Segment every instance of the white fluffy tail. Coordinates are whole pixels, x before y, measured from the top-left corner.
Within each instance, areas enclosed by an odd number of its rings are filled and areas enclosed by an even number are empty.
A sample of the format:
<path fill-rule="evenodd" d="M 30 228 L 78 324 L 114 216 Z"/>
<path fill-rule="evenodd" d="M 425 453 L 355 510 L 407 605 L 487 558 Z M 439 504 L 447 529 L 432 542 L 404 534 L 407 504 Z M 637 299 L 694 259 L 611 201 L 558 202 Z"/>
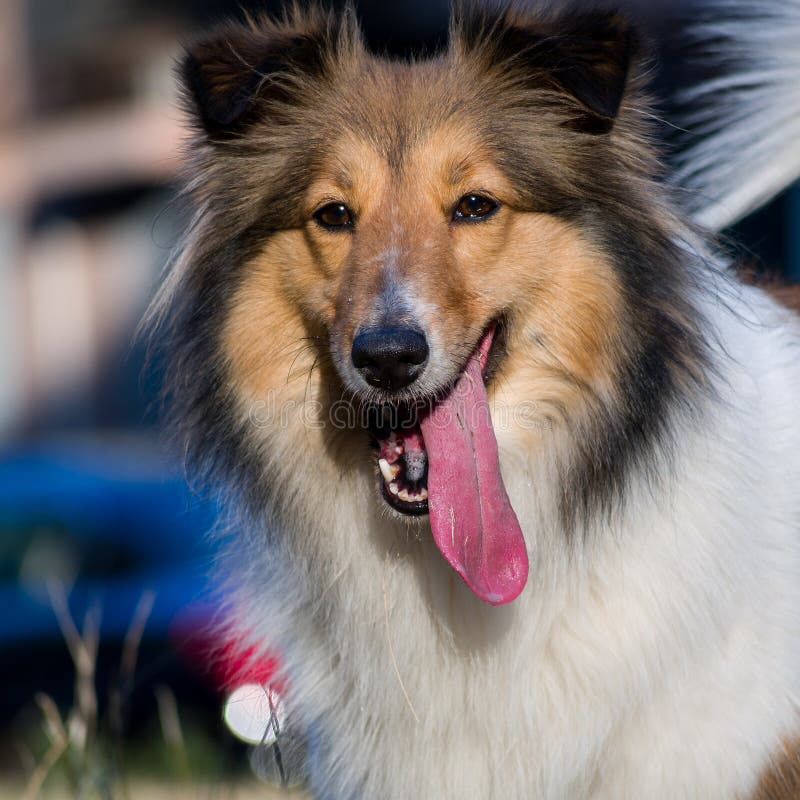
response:
<path fill-rule="evenodd" d="M 691 13 L 701 17 L 689 26 L 689 45 L 698 52 L 702 81 L 683 91 L 676 97 L 681 111 L 676 122 L 690 134 L 687 146 L 676 154 L 673 182 L 679 187 L 683 203 L 700 225 L 718 232 L 770 200 L 800 176 L 800 0 L 700 0 L 691 4 Z"/>

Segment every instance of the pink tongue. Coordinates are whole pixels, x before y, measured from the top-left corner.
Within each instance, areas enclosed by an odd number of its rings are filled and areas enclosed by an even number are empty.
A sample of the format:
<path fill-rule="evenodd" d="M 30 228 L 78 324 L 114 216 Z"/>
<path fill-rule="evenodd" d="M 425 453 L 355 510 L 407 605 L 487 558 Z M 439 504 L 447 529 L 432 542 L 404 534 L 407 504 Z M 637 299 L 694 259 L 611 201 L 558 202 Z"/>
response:
<path fill-rule="evenodd" d="M 494 605 L 507 603 L 515 599 L 525 586 L 528 574 L 528 562 L 525 542 L 516 516 L 511 506 L 500 474 L 496 439 L 492 425 L 482 371 L 492 340 L 493 330 L 484 336 L 477 353 L 471 357 L 466 369 L 449 395 L 420 421 L 428 457 L 428 498 L 429 514 L 434 540 L 445 558 L 478 597 Z"/>

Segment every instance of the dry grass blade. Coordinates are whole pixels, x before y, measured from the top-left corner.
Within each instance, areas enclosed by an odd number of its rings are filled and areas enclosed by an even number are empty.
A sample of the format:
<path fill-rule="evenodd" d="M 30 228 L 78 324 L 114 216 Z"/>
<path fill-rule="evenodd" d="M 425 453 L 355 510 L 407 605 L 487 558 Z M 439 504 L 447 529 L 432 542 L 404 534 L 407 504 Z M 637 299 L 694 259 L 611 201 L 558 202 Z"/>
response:
<path fill-rule="evenodd" d="M 120 665 L 120 671 L 121 677 L 132 680 L 136 667 L 139 649 L 146 624 L 152 610 L 155 599 L 155 592 L 151 590 L 142 593 L 130 625 L 126 633 Z"/>
<path fill-rule="evenodd" d="M 50 745 L 44 756 L 34 768 L 30 776 L 23 795 L 23 800 L 32 800 L 38 796 L 45 781 L 62 754 L 66 751 L 69 745 L 69 738 L 56 704 L 49 695 L 38 693 L 35 698 L 37 704 L 42 712 L 46 734 L 50 742 Z"/>
<path fill-rule="evenodd" d="M 47 582 L 47 590 L 51 605 L 57 618 L 58 624 L 76 668 L 90 669 L 87 661 L 90 655 L 86 651 L 80 634 L 69 611 L 65 589 L 61 583 L 51 581 Z"/>
<path fill-rule="evenodd" d="M 76 704 L 69 717 L 68 730 L 73 744 L 84 756 L 93 745 L 96 728 L 98 705 L 95 686 L 95 668 L 99 644 L 99 610 L 94 607 L 87 610 L 84 620 L 83 633 L 79 632 L 70 613 L 64 588 L 61 584 L 50 582 L 48 586 L 48 593 L 62 633 L 70 653 L 75 669 L 75 692 Z"/>
<path fill-rule="evenodd" d="M 159 685 L 155 691 L 159 718 L 164 739 L 175 759 L 177 770 L 180 776 L 186 780 L 191 779 L 191 772 L 175 696 L 171 689 L 165 685 Z"/>
<path fill-rule="evenodd" d="M 68 741 L 68 736 L 60 713 L 53 699 L 47 694 L 40 692 L 35 695 L 35 700 L 43 716 L 45 724 L 45 731 L 51 743 Z"/>
<path fill-rule="evenodd" d="M 109 714 L 111 730 L 114 736 L 121 739 L 123 735 L 125 722 L 125 708 L 134 683 L 139 651 L 145 628 L 155 601 L 155 592 L 151 590 L 143 593 L 140 598 L 125 636 L 121 658 L 118 679 L 110 691 L 109 708 Z"/>
<path fill-rule="evenodd" d="M 34 770 L 29 779 L 21 800 L 34 800 L 38 797 L 42 787 L 47 777 L 55 765 L 67 749 L 68 745 L 68 741 L 65 737 L 64 741 L 57 741 L 52 743 L 39 763 Z"/>
<path fill-rule="evenodd" d="M 99 646 L 99 609 L 92 606 L 85 614 L 82 631 L 78 630 L 69 609 L 66 592 L 62 584 L 49 581 L 47 588 L 52 606 L 75 669 L 74 704 L 64 725 L 54 703 L 45 700 L 40 703 L 48 727 L 56 737 L 32 777 L 30 786 L 34 785 L 34 778 L 43 780 L 64 752 L 70 752 L 69 764 L 74 789 L 77 794 L 88 781 L 95 755 L 98 709 L 95 681 L 96 664 Z"/>

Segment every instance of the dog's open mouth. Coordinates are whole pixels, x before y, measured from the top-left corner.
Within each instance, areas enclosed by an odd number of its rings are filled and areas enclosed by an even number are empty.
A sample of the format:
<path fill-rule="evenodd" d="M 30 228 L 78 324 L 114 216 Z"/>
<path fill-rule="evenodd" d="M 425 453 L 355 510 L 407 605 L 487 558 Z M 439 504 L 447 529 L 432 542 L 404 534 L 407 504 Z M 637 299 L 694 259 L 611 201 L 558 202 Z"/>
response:
<path fill-rule="evenodd" d="M 382 479 L 381 487 L 385 500 L 399 512 L 412 515 L 416 515 L 428 513 L 428 495 L 427 482 L 428 472 L 427 453 L 421 431 L 417 423 L 407 429 L 393 430 L 384 438 L 379 440 L 380 450 L 378 464 Z"/>
<path fill-rule="evenodd" d="M 525 544 L 517 518 L 510 504 L 500 472 L 497 445 L 486 392 L 485 380 L 496 329 L 493 324 L 485 333 L 449 392 L 441 399 L 415 407 L 389 406 L 377 409 L 372 431 L 378 445 L 378 464 L 383 498 L 398 512 L 413 515 L 429 514 L 433 538 L 445 558 L 478 597 L 493 604 L 509 603 L 520 593 L 527 580 L 528 562 Z"/>

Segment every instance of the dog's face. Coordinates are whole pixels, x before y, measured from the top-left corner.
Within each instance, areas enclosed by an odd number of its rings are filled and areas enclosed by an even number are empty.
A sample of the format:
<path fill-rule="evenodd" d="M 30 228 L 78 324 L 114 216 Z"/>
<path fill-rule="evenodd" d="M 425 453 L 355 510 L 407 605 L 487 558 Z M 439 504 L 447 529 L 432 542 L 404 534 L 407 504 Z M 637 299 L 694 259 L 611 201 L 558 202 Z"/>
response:
<path fill-rule="evenodd" d="M 583 160 L 607 157 L 606 139 L 622 96 L 627 67 L 629 35 L 616 18 L 581 19 L 566 42 L 545 25 L 499 29 L 490 47 L 482 39 L 489 31 L 463 32 L 444 57 L 417 63 L 393 63 L 373 57 L 340 32 L 338 41 L 313 15 L 284 31 L 232 29 L 194 49 L 187 68 L 188 81 L 214 148 L 210 153 L 232 185 L 217 193 L 240 194 L 230 205 L 264 209 L 276 220 L 271 237 L 264 237 L 262 258 L 280 278 L 308 334 L 321 330 L 344 388 L 378 403 L 429 397 L 446 391 L 490 324 L 522 318 L 535 308 L 539 328 L 555 357 L 582 380 L 591 380 L 604 367 L 602 350 L 617 302 L 615 280 L 600 249 L 574 219 L 582 191 L 569 176 L 586 170 Z M 392 348 L 392 336 L 401 351 L 387 364 L 381 349 Z M 258 317 L 269 318 L 274 297 Z M 295 178 L 289 190 L 283 188 L 288 174 Z M 587 51 L 596 60 L 584 64 Z"/>
<path fill-rule="evenodd" d="M 487 141 L 479 115 L 463 114 L 433 125 L 412 94 L 408 108 L 399 111 L 372 140 L 386 141 L 399 130 L 405 138 L 396 164 L 367 138 L 348 130 L 333 139 L 305 194 L 303 232 L 292 245 L 293 268 L 287 271 L 306 307 L 329 334 L 330 355 L 348 392 L 384 404 L 439 396 L 451 386 L 485 331 L 492 325 L 500 326 L 492 350 L 492 369 L 502 367 L 507 326 L 538 308 L 538 326 L 547 333 L 548 342 L 572 373 L 593 382 L 602 370 L 604 342 L 614 325 L 615 279 L 601 255 L 576 226 L 534 206 L 516 190 Z"/>
<path fill-rule="evenodd" d="M 630 298 L 608 244 L 608 219 L 637 192 L 636 183 L 651 166 L 635 135 L 636 115 L 620 120 L 631 46 L 628 30 L 615 16 L 592 15 L 562 23 L 469 14 L 455 25 L 449 51 L 424 62 L 391 62 L 366 53 L 353 22 L 310 12 L 288 23 L 229 29 L 192 49 L 183 70 L 199 125 L 196 192 L 204 205 L 207 265 L 195 275 L 196 291 L 219 297 L 214 357 L 225 364 L 225 383 L 250 399 L 294 387 L 296 394 L 349 398 L 371 414 L 364 424 L 342 426 L 337 439 L 364 441 L 369 431 L 378 451 L 372 457 L 383 499 L 397 514 L 430 514 L 437 542 L 468 583 L 485 565 L 465 565 L 471 554 L 450 557 L 437 534 L 437 525 L 452 530 L 454 509 L 478 493 L 481 514 L 494 503 L 506 527 L 512 526 L 498 473 L 493 432 L 461 417 L 477 410 L 493 387 L 537 405 L 543 415 L 562 418 L 615 393 L 625 354 L 623 329 Z M 490 550 L 492 521 L 482 521 L 476 530 Z M 234 263 L 214 271 L 215 251 Z M 453 490 L 456 472 L 471 486 Z M 490 498 L 477 484 L 495 482 Z M 500 595 L 483 585 L 489 600 Z M 514 550 L 505 539 L 497 547 Z"/>
<path fill-rule="evenodd" d="M 416 142 L 407 141 L 395 165 L 367 140 L 351 133 L 334 142 L 327 162 L 314 177 L 307 194 L 303 268 L 311 290 L 307 296 L 330 334 L 331 357 L 344 385 L 353 395 L 365 395 L 380 403 L 439 395 L 452 383 L 487 326 L 510 308 L 514 295 L 513 276 L 500 281 L 513 241 L 515 197 L 511 185 L 493 162 L 467 118 L 436 126 L 419 134 Z M 387 120 L 387 129 L 408 125 L 409 119 Z"/>

